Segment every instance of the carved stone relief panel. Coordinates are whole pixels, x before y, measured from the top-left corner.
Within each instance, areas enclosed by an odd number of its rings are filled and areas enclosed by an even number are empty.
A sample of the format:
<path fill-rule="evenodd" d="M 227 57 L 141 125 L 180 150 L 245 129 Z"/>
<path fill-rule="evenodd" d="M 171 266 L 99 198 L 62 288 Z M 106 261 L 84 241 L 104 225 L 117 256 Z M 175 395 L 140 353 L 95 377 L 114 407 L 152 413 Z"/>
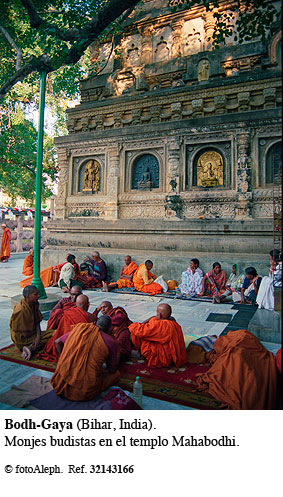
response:
<path fill-rule="evenodd" d="M 204 22 L 202 18 L 195 18 L 197 19 L 186 21 L 184 24 L 183 30 L 184 34 L 183 43 L 183 52 L 184 56 L 191 55 L 203 51 L 204 43 Z"/>
<path fill-rule="evenodd" d="M 168 26 L 166 27 L 157 29 L 154 34 L 153 47 L 154 62 L 163 62 L 167 61 L 171 58 L 172 36 L 172 28 Z"/>
<path fill-rule="evenodd" d="M 122 44 L 123 50 L 123 62 L 124 67 L 136 67 L 140 65 L 141 47 L 141 36 L 142 35 L 138 34 L 136 35 L 128 36 L 127 38 L 123 40 Z"/>
<path fill-rule="evenodd" d="M 186 189 L 194 188 L 199 189 L 206 188 L 211 189 L 227 187 L 232 187 L 232 145 L 230 141 L 219 141 L 219 142 L 212 140 L 209 146 L 207 143 L 199 144 L 192 143 L 186 146 Z"/>
<path fill-rule="evenodd" d="M 157 149 L 150 148 L 150 144 L 146 149 L 146 142 L 140 143 L 140 147 L 137 146 L 135 150 L 129 150 L 125 152 L 125 172 L 124 176 L 125 180 L 125 191 L 148 191 L 153 190 L 157 191 L 163 189 L 163 181 L 164 175 L 163 171 L 164 167 L 163 165 L 164 161 L 163 155 L 164 151 L 161 147 Z"/>
<path fill-rule="evenodd" d="M 73 157 L 72 172 L 72 194 L 74 195 L 78 194 L 85 195 L 100 194 L 104 192 L 105 186 L 105 181 L 104 177 L 105 173 L 105 156 L 101 154 L 92 156 Z"/>
<path fill-rule="evenodd" d="M 282 164 L 282 142 L 279 137 L 274 136 L 274 137 L 269 136 L 267 137 L 262 137 L 258 139 L 258 151 L 259 173 L 259 184 L 262 188 L 266 185 L 272 185 L 273 180 L 273 171 L 277 172 L 280 164 Z"/>

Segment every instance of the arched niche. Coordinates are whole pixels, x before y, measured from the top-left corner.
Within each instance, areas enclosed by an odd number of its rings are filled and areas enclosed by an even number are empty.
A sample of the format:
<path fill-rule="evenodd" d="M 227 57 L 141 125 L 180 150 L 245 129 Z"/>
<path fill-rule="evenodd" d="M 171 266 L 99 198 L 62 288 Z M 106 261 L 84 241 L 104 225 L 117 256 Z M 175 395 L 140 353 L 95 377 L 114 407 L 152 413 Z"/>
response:
<path fill-rule="evenodd" d="M 158 189 L 160 184 L 160 166 L 159 161 L 156 156 L 151 153 L 145 153 L 135 158 L 132 165 L 131 184 L 131 190 L 147 190 Z"/>
<path fill-rule="evenodd" d="M 192 186 L 200 188 L 217 188 L 225 186 L 225 160 L 222 153 L 218 149 L 210 147 L 206 147 L 198 151 L 194 157 L 193 162 L 193 169 Z"/>
<path fill-rule="evenodd" d="M 270 146 L 266 154 L 265 163 L 265 183 L 270 185 L 274 183 L 274 179 L 276 183 L 278 180 L 278 175 L 280 168 L 282 171 L 282 143 L 283 142 L 279 141 Z"/>
<path fill-rule="evenodd" d="M 81 163 L 78 170 L 78 180 L 77 189 L 78 193 L 90 194 L 95 193 L 100 193 L 102 189 L 102 167 L 100 163 L 97 159 L 89 158 Z"/>

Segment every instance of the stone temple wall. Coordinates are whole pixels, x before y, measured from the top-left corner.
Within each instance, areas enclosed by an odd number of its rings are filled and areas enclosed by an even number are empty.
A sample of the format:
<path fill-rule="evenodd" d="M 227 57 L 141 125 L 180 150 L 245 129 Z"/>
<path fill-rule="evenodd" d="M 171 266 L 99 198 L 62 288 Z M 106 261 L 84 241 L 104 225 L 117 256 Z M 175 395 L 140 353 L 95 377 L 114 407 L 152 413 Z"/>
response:
<path fill-rule="evenodd" d="M 273 189 L 273 176 L 282 160 L 281 141 L 281 31 L 272 32 L 265 43 L 257 40 L 237 46 L 231 37 L 223 48 L 213 50 L 209 41 L 214 25 L 213 15 L 199 6 L 184 12 L 172 13 L 161 0 L 146 1 L 131 14 L 120 42 L 119 53 L 115 56 L 110 42 L 92 49 L 93 62 L 102 64 L 100 75 L 81 82 L 81 103 L 68 111 L 68 135 L 56 139 L 60 170 L 55 220 L 47 235 L 49 259 L 55 247 L 103 247 L 125 250 L 170 251 L 181 254 L 189 251 L 189 244 L 196 253 L 246 253 L 267 254 L 272 247 Z"/>

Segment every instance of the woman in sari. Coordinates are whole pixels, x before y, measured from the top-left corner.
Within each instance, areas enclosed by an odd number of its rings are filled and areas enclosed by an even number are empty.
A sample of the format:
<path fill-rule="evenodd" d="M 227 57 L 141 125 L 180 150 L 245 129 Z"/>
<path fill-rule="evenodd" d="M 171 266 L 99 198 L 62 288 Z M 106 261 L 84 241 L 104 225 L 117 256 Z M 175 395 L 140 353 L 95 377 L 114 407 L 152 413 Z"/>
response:
<path fill-rule="evenodd" d="M 242 268 L 239 264 L 233 264 L 232 269 L 232 271 L 229 276 L 226 284 L 226 288 L 225 292 L 221 295 L 220 296 L 216 296 L 213 303 L 222 303 L 226 301 L 226 298 L 232 298 L 232 293 L 235 292 L 239 291 L 242 287 L 245 276 L 244 272 Z"/>
<path fill-rule="evenodd" d="M 202 290 L 199 296 L 213 296 L 213 303 L 218 302 L 220 296 L 225 292 L 226 288 L 227 279 L 227 275 L 225 271 L 221 269 L 221 265 L 219 262 L 215 262 L 212 269 L 206 273 L 204 277 L 202 286 Z"/>

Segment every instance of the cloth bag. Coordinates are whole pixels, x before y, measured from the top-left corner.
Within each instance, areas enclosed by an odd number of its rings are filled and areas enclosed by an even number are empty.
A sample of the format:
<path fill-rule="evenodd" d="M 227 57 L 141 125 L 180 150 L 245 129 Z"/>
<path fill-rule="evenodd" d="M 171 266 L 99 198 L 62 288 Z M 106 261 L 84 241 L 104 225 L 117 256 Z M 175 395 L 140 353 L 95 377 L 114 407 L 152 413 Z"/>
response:
<path fill-rule="evenodd" d="M 164 292 L 167 292 L 168 290 L 168 286 L 166 282 L 163 278 L 163 275 L 159 276 L 158 276 L 156 280 L 154 282 L 159 284 L 162 288 Z"/>

